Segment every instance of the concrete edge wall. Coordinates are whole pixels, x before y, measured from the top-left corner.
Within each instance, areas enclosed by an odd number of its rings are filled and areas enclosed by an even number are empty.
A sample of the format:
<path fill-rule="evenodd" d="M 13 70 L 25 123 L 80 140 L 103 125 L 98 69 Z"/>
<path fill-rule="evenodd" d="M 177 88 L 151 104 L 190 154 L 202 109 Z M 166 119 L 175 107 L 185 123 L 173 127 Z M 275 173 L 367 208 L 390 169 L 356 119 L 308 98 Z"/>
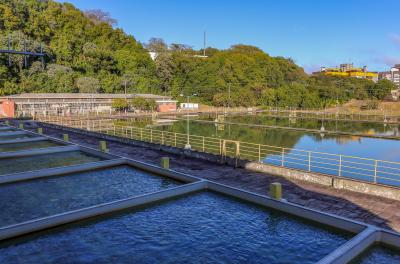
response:
<path fill-rule="evenodd" d="M 60 144 L 64 146 L 64 148 L 70 147 L 71 148 L 76 148 L 76 150 L 79 150 L 86 153 L 106 159 L 116 159 L 120 158 L 119 156 L 99 151 L 96 149 L 91 148 L 80 145 L 70 142 L 59 139 L 52 137 L 36 133 L 36 132 L 31 131 L 24 129 L 18 129 L 16 130 L 21 131 L 27 134 L 30 134 L 45 138 L 53 142 Z M 54 149 L 58 147 L 53 147 L 55 148 L 45 148 L 41 149 L 25 150 L 28 151 L 41 151 L 45 152 L 46 150 L 50 151 L 50 149 Z"/>
<path fill-rule="evenodd" d="M 54 177 L 61 176 L 74 173 L 79 173 L 98 169 L 102 169 L 126 164 L 126 161 L 123 159 L 111 159 L 113 160 L 108 160 L 81 164 L 63 167 L 50 168 L 41 170 L 24 172 L 20 173 L 1 175 L 0 178 L 0 184 L 12 183 L 22 181 L 43 178 L 50 177 Z"/>
<path fill-rule="evenodd" d="M 322 259 L 316 264 L 340 264 L 347 263 L 353 259 L 361 254 L 371 246 L 377 241 L 379 240 L 380 236 L 379 231 L 372 227 L 370 227 L 365 230 L 354 237 Z"/>
<path fill-rule="evenodd" d="M 127 160 L 127 164 L 139 169 L 153 173 L 159 175 L 168 177 L 177 180 L 186 182 L 190 182 L 203 181 L 203 179 L 193 176 L 179 172 L 172 170 L 163 169 L 163 168 L 149 164 L 134 160 L 128 159 Z"/>
<path fill-rule="evenodd" d="M 400 188 L 396 187 L 392 187 L 385 185 L 376 184 L 365 182 L 358 181 L 347 178 L 343 178 L 333 177 L 333 188 L 338 189 L 342 189 L 351 191 L 355 192 L 364 193 L 389 199 L 391 199 L 400 201 Z"/>
<path fill-rule="evenodd" d="M 43 141 L 47 140 L 47 138 L 43 136 L 40 137 L 30 138 L 19 139 L 7 140 L 0 141 L 0 145 L 8 144 L 23 143 L 32 142 Z"/>
<path fill-rule="evenodd" d="M 68 152 L 80 150 L 81 149 L 77 146 L 72 145 L 70 146 L 64 146 L 56 147 L 42 148 L 25 150 L 9 152 L 0 153 L 0 159 L 13 158 L 25 157 L 29 156 L 40 155 L 56 153 L 64 152 Z"/>
<path fill-rule="evenodd" d="M 375 184 L 348 178 L 336 177 L 330 175 L 312 172 L 268 164 L 243 160 L 239 160 L 238 165 L 252 171 L 260 172 L 276 176 L 304 181 L 331 187 L 331 188 L 340 189 L 396 200 L 400 200 L 400 188 L 392 186 Z M 130 144 L 156 150 L 160 150 L 177 155 L 181 155 L 217 163 L 221 163 L 221 156 L 197 151 L 186 150 L 179 148 L 130 139 L 126 138 L 89 131 L 81 129 L 65 127 L 58 125 L 37 122 L 45 127 L 56 128 L 87 135 L 111 141 Z M 226 165 L 236 166 L 236 159 L 230 158 L 226 158 L 224 162 Z"/>
<path fill-rule="evenodd" d="M 300 170 L 277 166 L 269 164 L 256 162 L 248 162 L 245 166 L 245 168 L 252 171 L 265 173 L 277 176 L 281 176 L 287 178 L 305 181 L 331 187 L 333 186 L 333 176 Z"/>
<path fill-rule="evenodd" d="M 79 150 L 85 153 L 95 156 L 105 159 L 115 159 L 122 158 L 116 155 L 111 154 L 94 149 L 83 146 L 79 146 Z"/>
<path fill-rule="evenodd" d="M 10 131 L 4 132 L 0 131 L 0 137 L 5 136 L 20 135 L 30 134 L 24 131 L 20 131 L 16 130 L 17 131 Z"/>
<path fill-rule="evenodd" d="M 208 181 L 208 189 L 220 193 L 237 198 L 266 207 L 270 208 L 315 222 L 330 226 L 335 228 L 353 233 L 359 233 L 369 227 L 369 225 L 342 217 L 327 213 L 316 210 L 296 204 L 288 202 L 284 200 L 277 200 L 261 195 L 236 188 L 214 182 Z"/>
<path fill-rule="evenodd" d="M 370 248 L 376 243 L 383 243 L 400 249 L 400 234 L 392 231 L 385 230 L 360 222 L 305 207 L 282 200 L 277 200 L 257 194 L 221 184 L 208 181 L 207 188 L 212 191 L 234 197 L 269 208 L 271 208 L 318 223 L 330 226 L 341 230 L 345 230 L 356 234 L 355 236 L 316 263 L 323 264 L 333 263 L 338 264 L 347 263 L 361 254 Z"/>
<path fill-rule="evenodd" d="M 133 209 L 138 206 L 143 206 L 155 202 L 159 202 L 168 199 L 177 197 L 186 194 L 201 190 L 205 188 L 205 182 L 196 182 L 160 191 L 138 196 L 132 197 L 125 199 L 102 204 L 60 214 L 33 220 L 6 227 L 0 228 L 0 241 L 42 230 L 61 225 L 78 221 L 97 216 L 116 212 L 127 209 Z"/>
<path fill-rule="evenodd" d="M 400 234 L 392 231 L 385 230 L 381 230 L 380 233 L 380 239 L 379 241 L 384 244 L 394 247 L 400 250 Z"/>
<path fill-rule="evenodd" d="M 348 263 L 362 254 L 367 251 L 373 249 L 377 244 L 381 244 L 396 248 L 400 251 L 400 234 L 392 231 L 377 229 L 373 228 L 369 228 L 356 236 L 359 237 L 351 243 L 347 243 L 330 254 L 320 261 L 318 264 L 334 263 L 335 264 Z"/>
<path fill-rule="evenodd" d="M 0 128 L 0 132 L 7 131 L 8 132 L 15 131 L 15 128 L 6 126 L 3 127 L 2 125 Z"/>
<path fill-rule="evenodd" d="M 396 200 L 400 200 L 400 188 L 393 186 L 384 185 L 371 183 L 354 179 L 342 177 L 338 177 L 319 173 L 305 171 L 303 170 L 277 166 L 263 163 L 254 162 L 250 162 L 245 165 L 246 169 L 253 171 L 260 172 L 277 176 L 281 176 L 287 178 L 310 182 L 330 187 L 335 189 L 339 189 L 371 195 Z"/>
<path fill-rule="evenodd" d="M 22 130 L 24 131 L 31 134 L 44 137 L 48 140 L 52 141 L 53 142 L 67 146 L 74 146 L 78 147 L 80 151 L 97 156 L 106 159 L 112 159 L 121 158 L 119 156 L 100 151 L 96 149 L 79 145 L 74 143 L 49 136 L 40 134 L 27 130 Z"/>

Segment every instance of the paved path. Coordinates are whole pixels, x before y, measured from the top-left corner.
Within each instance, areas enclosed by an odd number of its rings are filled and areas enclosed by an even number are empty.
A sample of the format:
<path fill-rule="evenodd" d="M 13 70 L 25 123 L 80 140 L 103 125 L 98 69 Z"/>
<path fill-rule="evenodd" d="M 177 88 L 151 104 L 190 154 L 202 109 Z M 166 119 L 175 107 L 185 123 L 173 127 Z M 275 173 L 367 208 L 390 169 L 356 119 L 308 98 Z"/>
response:
<path fill-rule="evenodd" d="M 149 163 L 158 165 L 161 157 L 168 156 L 171 158 L 171 169 L 236 187 L 262 194 L 267 196 L 269 183 L 274 182 L 280 182 L 283 187 L 283 197 L 289 201 L 295 203 L 312 208 L 360 221 L 370 224 L 400 232 L 400 201 L 391 200 L 387 199 L 354 192 L 334 189 L 320 185 L 302 181 L 292 180 L 250 171 L 243 169 L 192 158 L 188 158 L 146 148 L 115 142 L 109 142 L 108 146 L 111 153 Z M 94 137 L 69 132 L 71 141 L 86 146 L 97 148 L 99 139 Z M 44 134 L 60 138 L 62 138 L 63 131 L 59 129 L 44 128 Z"/>

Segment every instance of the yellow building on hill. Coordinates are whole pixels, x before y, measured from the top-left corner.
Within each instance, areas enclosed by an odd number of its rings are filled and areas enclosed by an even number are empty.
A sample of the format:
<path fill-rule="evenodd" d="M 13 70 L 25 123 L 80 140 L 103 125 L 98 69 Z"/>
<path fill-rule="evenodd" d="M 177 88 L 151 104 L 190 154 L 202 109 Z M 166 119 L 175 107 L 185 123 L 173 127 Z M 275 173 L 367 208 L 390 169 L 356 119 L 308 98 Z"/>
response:
<path fill-rule="evenodd" d="M 378 81 L 378 73 L 376 72 L 371 72 L 367 71 L 367 67 L 365 66 L 361 68 L 358 68 L 354 67 L 352 63 L 350 64 L 341 64 L 340 67 L 331 68 L 321 67 L 321 71 L 313 74 L 322 74 L 332 76 L 353 77 L 363 79 L 368 79 L 373 81 L 376 82 Z"/>

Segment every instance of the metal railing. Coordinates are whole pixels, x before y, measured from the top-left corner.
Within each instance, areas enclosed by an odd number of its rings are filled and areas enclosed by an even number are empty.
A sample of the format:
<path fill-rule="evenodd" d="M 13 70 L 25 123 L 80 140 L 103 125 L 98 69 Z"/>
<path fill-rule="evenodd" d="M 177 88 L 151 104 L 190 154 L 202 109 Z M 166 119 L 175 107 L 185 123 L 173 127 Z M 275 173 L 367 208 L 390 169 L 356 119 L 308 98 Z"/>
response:
<path fill-rule="evenodd" d="M 285 167 L 349 178 L 375 183 L 394 186 L 400 186 L 400 162 L 396 162 L 352 156 L 320 152 L 275 146 L 210 137 L 195 135 L 191 135 L 160 130 L 121 125 L 116 125 L 109 121 L 105 120 L 69 120 L 58 117 L 48 117 L 45 122 L 69 127 L 82 129 L 151 143 L 182 148 L 189 144 L 192 150 L 219 155 L 223 157 L 228 157 L 270 164 Z"/>
<path fill-rule="evenodd" d="M 79 107 L 67 106 L 53 107 L 50 105 L 42 105 L 34 107 L 30 105 L 28 107 L 22 106 L 17 106 L 15 115 L 18 117 L 27 117 L 35 119 L 44 119 L 49 116 L 60 116 L 68 118 L 80 118 L 103 117 L 111 116 L 112 117 L 124 116 L 149 115 L 155 114 L 160 115 L 183 114 L 188 113 L 201 113 L 216 114 L 221 113 L 236 114 L 254 112 L 258 109 L 254 108 L 246 108 L 242 107 L 230 108 L 221 108 L 213 107 L 198 109 L 178 109 L 177 111 L 165 112 L 140 111 L 134 110 L 120 111 L 110 108 L 105 104 L 105 108 L 98 109 L 98 107 Z"/>
<path fill-rule="evenodd" d="M 400 122 L 400 111 L 388 110 L 373 110 L 357 111 L 353 111 L 343 108 L 318 109 L 314 109 L 276 108 L 269 108 L 260 112 L 262 112 L 265 115 L 273 117 L 298 118 L 305 118 L 303 119 L 311 118 L 316 119 L 335 120 L 352 121 L 375 122 Z"/>

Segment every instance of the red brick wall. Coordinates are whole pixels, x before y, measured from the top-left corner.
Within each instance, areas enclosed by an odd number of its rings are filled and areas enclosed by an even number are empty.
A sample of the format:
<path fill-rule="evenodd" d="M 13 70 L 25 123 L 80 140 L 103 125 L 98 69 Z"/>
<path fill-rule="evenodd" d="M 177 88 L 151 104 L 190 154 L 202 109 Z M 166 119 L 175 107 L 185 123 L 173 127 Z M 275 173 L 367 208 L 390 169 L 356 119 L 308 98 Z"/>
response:
<path fill-rule="evenodd" d="M 157 106 L 157 111 L 160 112 L 171 112 L 176 111 L 176 103 L 172 103 L 172 102 L 170 103 L 162 103 Z"/>
<path fill-rule="evenodd" d="M 0 114 L 1 114 L 7 117 L 15 117 L 15 103 L 12 101 L 4 101 L 0 106 Z"/>

